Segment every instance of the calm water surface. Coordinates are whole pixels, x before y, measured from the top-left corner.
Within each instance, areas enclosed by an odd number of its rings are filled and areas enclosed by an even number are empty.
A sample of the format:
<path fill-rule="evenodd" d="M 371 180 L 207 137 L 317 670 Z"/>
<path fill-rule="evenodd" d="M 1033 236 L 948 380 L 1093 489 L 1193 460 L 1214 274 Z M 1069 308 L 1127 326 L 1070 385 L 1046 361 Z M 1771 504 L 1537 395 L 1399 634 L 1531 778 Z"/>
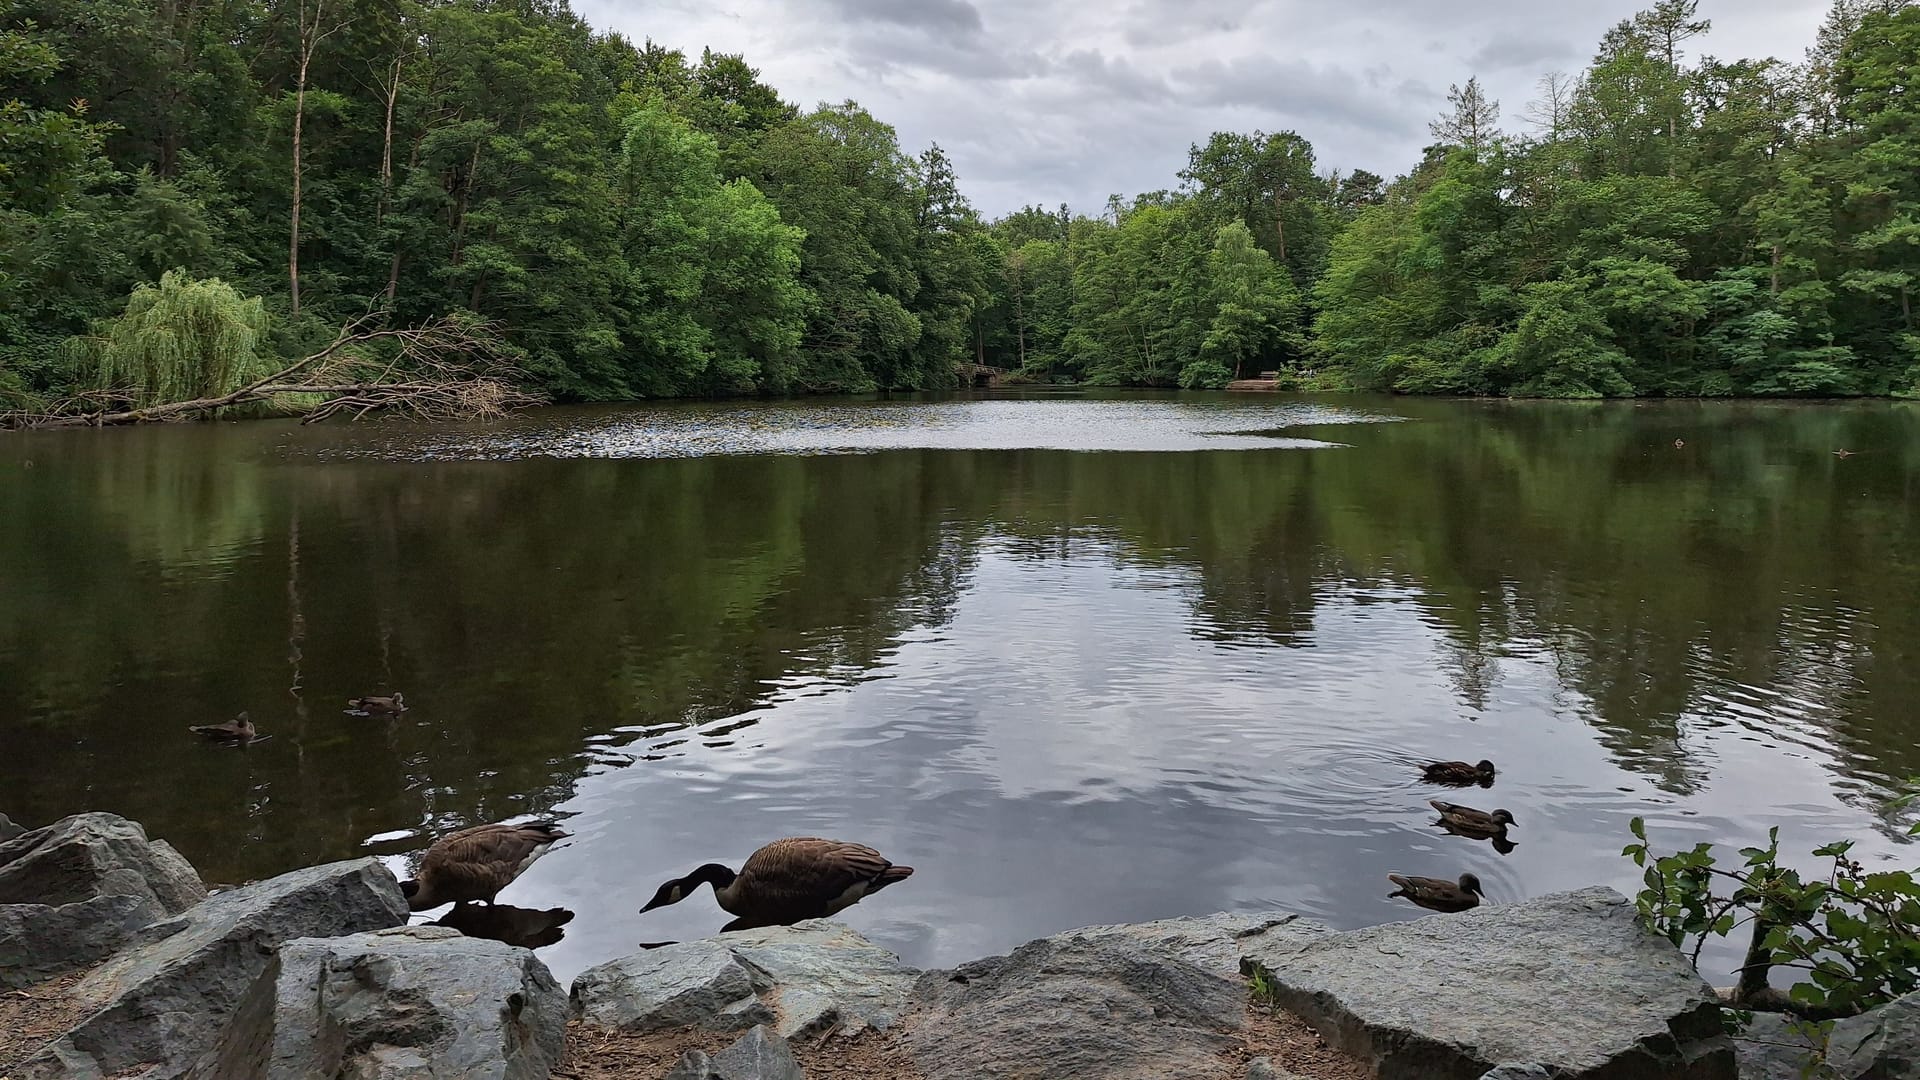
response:
<path fill-rule="evenodd" d="M 1910 405 L 1526 404 L 1332 398 L 1050 397 L 540 410 L 491 427 L 253 423 L 0 438 L 0 810 L 34 824 L 90 808 L 139 818 L 220 883 L 371 852 L 400 860 L 431 834 L 481 821 L 551 813 L 578 835 L 502 898 L 580 913 L 546 958 L 562 978 L 641 943 L 702 935 L 726 920 L 708 897 L 638 916 L 659 881 L 787 834 L 863 839 L 919 873 L 846 917 L 917 964 L 950 964 L 1072 926 L 1229 909 L 1290 908 L 1348 927 L 1419 915 L 1386 897 L 1385 872 L 1478 873 L 1496 902 L 1637 875 L 1617 853 L 1636 814 L 1661 846 L 1752 842 L 1776 824 L 1793 851 L 1854 835 L 1874 859 L 1915 860 L 1878 808 L 1896 778 L 1920 773 L 1920 412 Z M 1511 854 L 1435 831 L 1412 765 L 1430 756 L 1496 759 L 1498 786 L 1454 798 L 1517 817 Z M 182 730 L 246 709 L 274 739 L 241 752 L 201 746 Z M 414 709 L 394 721 L 343 715 L 345 697 L 400 689 Z"/>

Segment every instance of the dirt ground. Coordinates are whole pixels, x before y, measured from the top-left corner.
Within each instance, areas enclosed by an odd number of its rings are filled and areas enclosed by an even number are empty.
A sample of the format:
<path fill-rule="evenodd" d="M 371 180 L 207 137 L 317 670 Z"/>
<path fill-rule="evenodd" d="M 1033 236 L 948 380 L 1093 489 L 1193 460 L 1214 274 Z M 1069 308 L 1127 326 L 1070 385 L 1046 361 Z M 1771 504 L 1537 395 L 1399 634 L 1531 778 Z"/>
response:
<path fill-rule="evenodd" d="M 714 1054 L 739 1037 L 739 1033 L 717 1035 L 683 1030 L 640 1036 L 606 1032 L 576 1024 L 570 1026 L 565 1059 L 553 1075 L 558 1080 L 661 1080 L 686 1050 L 699 1049 Z M 1270 1057 L 1276 1066 L 1311 1080 L 1370 1080 L 1370 1071 L 1357 1060 L 1332 1049 L 1298 1017 L 1258 1006 L 1249 1006 L 1244 1046 L 1222 1054 L 1219 1068 L 1193 1080 L 1242 1080 L 1247 1063 L 1257 1057 Z M 854 1038 L 798 1039 L 790 1044 L 810 1080 L 925 1080 L 895 1034 L 867 1031 Z"/>
<path fill-rule="evenodd" d="M 86 1013 L 87 1007 L 73 1000 L 69 989 L 85 975 L 84 971 L 45 982 L 25 990 L 0 991 L 0 1078 L 5 1078 L 10 1071 L 54 1037 L 66 1031 Z"/>

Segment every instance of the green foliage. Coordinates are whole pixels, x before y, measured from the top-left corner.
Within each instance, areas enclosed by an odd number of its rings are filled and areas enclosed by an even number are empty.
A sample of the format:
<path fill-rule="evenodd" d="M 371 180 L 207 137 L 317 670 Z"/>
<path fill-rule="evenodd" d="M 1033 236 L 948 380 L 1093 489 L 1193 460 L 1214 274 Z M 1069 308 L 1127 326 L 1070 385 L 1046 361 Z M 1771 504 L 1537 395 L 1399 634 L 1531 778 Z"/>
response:
<path fill-rule="evenodd" d="M 1645 871 L 1636 903 L 1640 921 L 1683 949 L 1692 941 L 1691 957 L 1696 964 L 1706 940 L 1750 925 L 1752 940 L 1740 988 L 1749 999 L 1767 984 L 1767 971 L 1778 966 L 1799 973 L 1789 992 L 1792 1002 L 1809 1015 L 1827 1018 L 1854 1014 L 1920 988 L 1920 883 L 1906 870 L 1870 871 L 1848 856 L 1852 842 L 1834 842 L 1813 850 L 1813 857 L 1832 860 L 1825 877 L 1807 877 L 1780 862 L 1778 828 L 1770 830 L 1767 847 L 1742 848 L 1737 869 L 1722 865 L 1711 843 L 1663 856 L 1651 852 L 1643 819 L 1635 818 L 1630 825 L 1636 840 L 1622 851 Z M 1911 792 L 1892 803 L 1897 811 L 1913 800 Z"/>
<path fill-rule="evenodd" d="M 958 363 L 981 362 L 1036 379 L 1147 386 L 1214 386 L 1230 375 L 1275 369 L 1289 382 L 1423 393 L 1572 396 L 1920 394 L 1920 106 L 1909 85 L 1920 60 L 1920 6 L 1846 0 L 1821 30 L 1807 66 L 1707 56 L 1694 0 L 1662 0 L 1605 34 L 1587 71 L 1535 108 L 1537 137 L 1499 131 L 1499 110 L 1472 78 L 1454 88 L 1428 154 L 1399 179 L 1324 169 L 1301 133 L 1216 131 L 1192 145 L 1177 189 L 1112 200 L 1098 217 L 1038 205 L 983 223 L 943 150 L 904 151 L 893 129 L 851 101 L 800 112 L 739 55 L 677 51 L 596 31 L 562 3 L 331 3 L 299 95 L 302 37 L 273 0 L 160 6 L 143 0 L 9 0 L 0 18 L 0 382 L 13 395 L 67 390 L 58 348 L 174 269 L 229 282 L 276 313 L 264 351 L 294 355 L 370 309 L 414 325 L 466 311 L 501 327 L 543 392 L 566 398 L 950 387 Z M 294 113 L 302 127 L 298 318 L 288 295 Z"/>
<path fill-rule="evenodd" d="M 269 319 L 259 298 L 247 298 L 219 279 L 196 280 L 181 272 L 168 271 L 156 286 L 140 285 L 130 297 L 123 315 L 102 325 L 96 337 L 72 339 L 69 353 L 77 363 L 91 365 L 93 385 L 139 406 L 222 395 L 273 373 L 280 366 L 262 351 Z"/>

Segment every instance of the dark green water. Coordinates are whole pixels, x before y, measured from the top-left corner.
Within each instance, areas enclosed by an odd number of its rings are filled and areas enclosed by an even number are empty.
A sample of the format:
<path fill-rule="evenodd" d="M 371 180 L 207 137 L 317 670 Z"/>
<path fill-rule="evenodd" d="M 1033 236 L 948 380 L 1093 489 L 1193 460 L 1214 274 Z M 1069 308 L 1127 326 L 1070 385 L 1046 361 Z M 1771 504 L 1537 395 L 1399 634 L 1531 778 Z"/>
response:
<path fill-rule="evenodd" d="M 1777 824 L 1790 850 L 1858 836 L 1872 857 L 1917 861 L 1877 810 L 1895 778 L 1920 774 L 1920 410 L 1908 405 L 1528 404 L 1333 398 L 1069 397 L 542 411 L 490 428 L 254 423 L 0 437 L 0 810 L 33 824 L 95 807 L 139 818 L 219 882 L 258 877 L 319 860 L 410 851 L 439 830 L 529 813 L 561 815 L 577 835 L 502 898 L 579 911 L 565 941 L 543 953 L 562 976 L 646 942 L 708 933 L 725 920 L 708 897 L 638 916 L 659 881 L 785 834 L 864 839 L 920 873 L 848 913 L 849 921 L 916 962 L 954 962 L 1074 925 L 1281 906 L 1351 926 L 1418 915 L 1386 897 L 1385 873 L 1479 874 L 1495 901 L 1636 876 L 1618 852 L 1637 813 L 1661 846 L 1752 841 Z M 1428 756 L 1496 759 L 1497 787 L 1452 798 L 1516 815 L 1511 855 L 1433 830 L 1411 763 Z M 203 747 L 182 730 L 246 709 L 273 739 L 240 752 Z M 414 709 L 396 721 L 343 715 L 344 698 L 399 689 Z"/>

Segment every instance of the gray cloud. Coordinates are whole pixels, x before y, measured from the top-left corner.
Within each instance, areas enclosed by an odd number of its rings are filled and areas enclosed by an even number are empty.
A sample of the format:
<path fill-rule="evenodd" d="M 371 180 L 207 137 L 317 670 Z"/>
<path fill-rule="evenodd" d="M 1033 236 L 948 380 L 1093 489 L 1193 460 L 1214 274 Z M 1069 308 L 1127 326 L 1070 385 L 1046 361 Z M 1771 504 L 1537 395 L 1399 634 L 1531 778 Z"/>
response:
<path fill-rule="evenodd" d="M 1397 175 L 1418 161 L 1430 121 L 1445 107 L 1444 87 L 1476 75 L 1512 118 L 1523 112 L 1538 77 L 1549 69 L 1577 70 L 1607 28 L 1653 0 L 1595 0 L 1578 6 L 1534 0 L 1344 0 L 1127 0 L 1105 5 L 1063 0 L 725 0 L 725 13 L 676 0 L 643 4 L 635 0 L 573 0 L 592 24 L 698 53 L 702 45 L 744 54 L 784 96 L 805 106 L 852 97 L 896 127 L 909 154 L 936 140 L 952 154 L 965 191 L 990 215 L 1035 202 L 1097 212 L 1107 195 L 1174 187 L 1188 147 L 1216 130 L 1292 129 L 1313 142 L 1320 165 Z M 1703 0 L 1701 15 L 1715 20 L 1715 32 L 1693 46 L 1724 58 L 1770 55 L 1796 60 L 1824 16 L 1829 0 Z"/>
<path fill-rule="evenodd" d="M 1489 39 L 1472 54 L 1469 62 L 1476 72 L 1495 72 L 1518 69 L 1536 73 L 1557 64 L 1565 64 L 1578 59 L 1582 52 L 1563 40 L 1512 34 L 1499 34 Z"/>
<path fill-rule="evenodd" d="M 936 33 L 941 32 L 977 33 L 983 31 L 983 21 L 979 10 L 967 0 L 828 0 L 829 7 L 852 19 L 887 23 Z"/>

